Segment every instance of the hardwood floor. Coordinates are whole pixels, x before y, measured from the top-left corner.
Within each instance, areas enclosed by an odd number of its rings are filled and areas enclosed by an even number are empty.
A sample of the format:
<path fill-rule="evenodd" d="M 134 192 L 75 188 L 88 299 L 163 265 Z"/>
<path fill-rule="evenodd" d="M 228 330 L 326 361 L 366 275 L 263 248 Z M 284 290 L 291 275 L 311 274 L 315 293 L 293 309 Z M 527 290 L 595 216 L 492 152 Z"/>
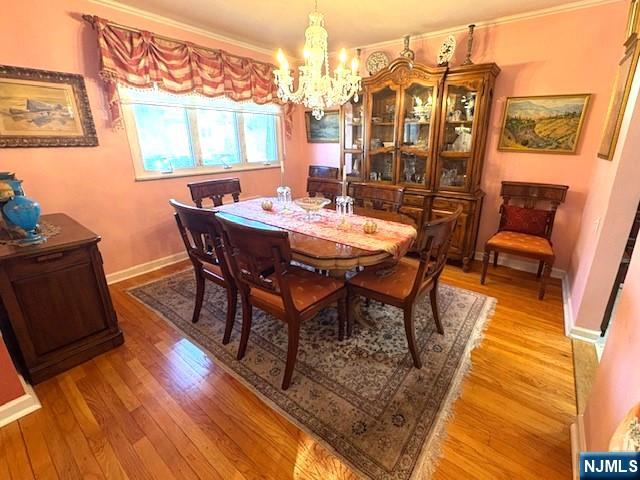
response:
<path fill-rule="evenodd" d="M 35 387 L 44 408 L 0 429 L 0 478 L 19 480 L 34 478 L 187 479 L 306 479 L 357 478 L 343 464 L 307 435 L 271 410 L 246 388 L 216 365 L 215 361 L 124 292 L 127 288 L 186 267 L 184 263 L 113 285 L 111 290 L 126 344 Z M 456 267 L 446 267 L 441 281 L 497 297 L 498 306 L 481 345 L 473 352 L 473 369 L 464 382 L 462 394 L 455 407 L 435 479 L 568 479 L 571 474 L 569 426 L 575 414 L 571 343 L 563 334 L 560 282 L 552 280 L 543 303 L 536 299 L 537 285 L 535 276 L 500 267 L 490 269 L 485 287 L 479 284 L 480 265 L 475 263 L 473 272 L 466 274 Z"/>

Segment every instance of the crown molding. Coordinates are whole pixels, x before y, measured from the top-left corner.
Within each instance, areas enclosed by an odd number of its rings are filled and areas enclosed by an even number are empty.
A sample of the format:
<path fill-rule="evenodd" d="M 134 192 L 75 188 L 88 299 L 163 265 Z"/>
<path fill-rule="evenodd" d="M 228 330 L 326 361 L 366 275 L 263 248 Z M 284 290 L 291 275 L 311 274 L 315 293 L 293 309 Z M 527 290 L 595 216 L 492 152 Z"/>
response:
<path fill-rule="evenodd" d="M 168 17 L 152 13 L 146 10 L 126 5 L 115 0 L 87 0 L 91 3 L 109 8 L 114 10 L 133 15 L 164 25 L 176 28 L 209 38 L 252 50 L 256 52 L 271 56 L 275 55 L 273 51 L 248 42 L 243 41 L 223 35 L 215 33 L 210 30 L 172 19 Z"/>
<path fill-rule="evenodd" d="M 580 0 L 574 2 L 547 8 L 497 18 L 481 22 L 475 22 L 476 30 L 481 28 L 520 21 L 544 16 L 551 15 L 618 2 L 624 0 Z M 457 26 L 421 34 L 411 36 L 411 40 L 426 39 L 464 32 L 468 31 L 468 25 Z M 357 46 L 351 49 L 359 48 L 363 50 L 367 50 L 377 48 L 381 48 L 402 43 L 402 38 L 390 40 Z"/>

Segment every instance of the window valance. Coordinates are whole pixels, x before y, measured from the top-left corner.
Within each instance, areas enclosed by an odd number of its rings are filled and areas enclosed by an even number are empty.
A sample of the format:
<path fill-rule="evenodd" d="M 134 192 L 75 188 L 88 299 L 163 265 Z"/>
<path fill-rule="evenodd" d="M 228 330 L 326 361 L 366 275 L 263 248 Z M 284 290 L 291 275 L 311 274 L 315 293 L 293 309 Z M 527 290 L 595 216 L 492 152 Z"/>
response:
<path fill-rule="evenodd" d="M 113 123 L 117 125 L 122 121 L 118 94 L 117 83 L 139 88 L 157 88 L 176 94 L 194 93 L 210 97 L 224 96 L 236 101 L 251 101 L 257 104 L 280 103 L 273 75 L 274 66 L 270 64 L 189 43 L 166 38 L 152 33 L 118 25 L 96 16 L 84 16 L 94 27 L 98 34 L 98 43 L 101 62 L 100 75 L 106 83 L 110 111 Z M 286 137 L 291 137 L 293 105 L 284 104 Z"/>

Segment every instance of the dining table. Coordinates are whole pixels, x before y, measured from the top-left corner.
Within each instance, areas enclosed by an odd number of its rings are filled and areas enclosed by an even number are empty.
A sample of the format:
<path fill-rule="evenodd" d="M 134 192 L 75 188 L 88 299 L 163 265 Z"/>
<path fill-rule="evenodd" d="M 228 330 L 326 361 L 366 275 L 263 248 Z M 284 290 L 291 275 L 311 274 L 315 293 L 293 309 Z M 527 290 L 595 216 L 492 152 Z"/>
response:
<path fill-rule="evenodd" d="M 406 254 L 417 238 L 416 222 L 410 217 L 401 213 L 356 206 L 353 209 L 353 215 L 342 217 L 332 208 L 321 209 L 310 216 L 294 202 L 284 205 L 271 198 L 256 198 L 248 200 L 226 204 L 216 207 L 218 211 L 288 230 L 293 260 L 320 271 L 326 271 L 333 277 L 345 279 L 360 267 L 367 267 L 397 260 Z M 356 322 L 365 323 L 362 317 L 359 299 L 353 299 L 349 306 L 351 318 Z M 377 229 L 376 233 L 364 234 L 362 224 L 368 220 L 376 222 Z M 271 209 L 264 210 L 262 207 L 265 202 Z"/>

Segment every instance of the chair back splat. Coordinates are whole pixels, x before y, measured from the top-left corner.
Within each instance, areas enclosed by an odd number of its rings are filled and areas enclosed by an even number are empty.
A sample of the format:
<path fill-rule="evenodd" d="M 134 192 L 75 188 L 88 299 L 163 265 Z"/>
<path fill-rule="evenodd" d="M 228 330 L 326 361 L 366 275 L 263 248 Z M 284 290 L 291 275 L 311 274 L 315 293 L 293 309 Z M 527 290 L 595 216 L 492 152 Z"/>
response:
<path fill-rule="evenodd" d="M 194 182 L 188 184 L 192 199 L 197 207 L 202 208 L 204 199 L 210 199 L 214 206 L 222 206 L 224 195 L 231 195 L 234 202 L 238 202 L 241 191 L 240 182 L 238 178 L 228 178 L 224 179 L 219 179 Z"/>
<path fill-rule="evenodd" d="M 349 184 L 349 195 L 354 198 L 355 205 L 362 207 L 368 207 L 380 210 L 386 210 L 398 213 L 403 201 L 404 191 L 404 187 L 383 184 L 379 185 L 366 183 L 353 182 Z"/>
<path fill-rule="evenodd" d="M 308 176 L 310 177 L 330 179 L 338 179 L 339 175 L 339 168 L 335 167 L 324 166 L 318 165 L 310 165 L 308 169 Z"/>
<path fill-rule="evenodd" d="M 335 198 L 341 195 L 342 189 L 342 182 L 336 179 L 312 177 L 308 177 L 307 182 L 307 191 L 310 197 L 315 197 L 320 195 L 328 199 L 333 203 L 335 203 Z"/>

